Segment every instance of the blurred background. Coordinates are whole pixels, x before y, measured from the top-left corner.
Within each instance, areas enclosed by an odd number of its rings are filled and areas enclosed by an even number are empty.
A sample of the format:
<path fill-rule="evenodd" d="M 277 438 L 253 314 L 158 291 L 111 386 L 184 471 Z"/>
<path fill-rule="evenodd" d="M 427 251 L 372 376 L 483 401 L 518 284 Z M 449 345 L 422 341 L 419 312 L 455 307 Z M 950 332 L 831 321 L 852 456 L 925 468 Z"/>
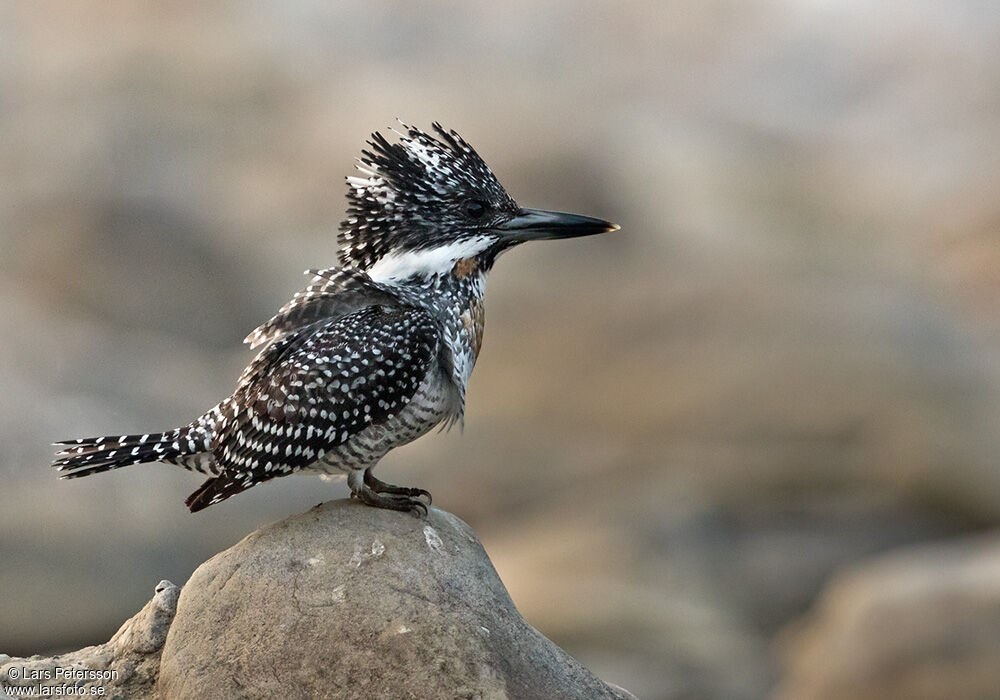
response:
<path fill-rule="evenodd" d="M 617 235 L 522 247 L 502 258 L 490 280 L 485 345 L 470 387 L 464 433 L 434 434 L 387 456 L 378 474 L 390 482 L 420 485 L 477 530 L 526 619 L 604 678 L 647 698 L 1000 698 L 1000 40 L 1000 4 L 978 0 L 903 1 L 723 0 L 653 3 L 384 3 L 295 0 L 281 3 L 10 2 L 0 5 L 0 491 L 0 652 L 17 655 L 63 650 L 105 640 L 150 597 L 160 578 L 182 584 L 200 562 L 263 524 L 347 494 L 346 485 L 302 477 L 279 479 L 192 517 L 182 501 L 202 480 L 171 465 L 139 466 L 84 480 L 60 483 L 48 467 L 54 439 L 162 429 L 185 423 L 229 393 L 252 353 L 239 341 L 307 282 L 301 270 L 334 264 L 346 176 L 368 133 L 401 119 L 425 128 L 438 119 L 471 141 L 520 204 L 601 216 L 622 225 Z"/>

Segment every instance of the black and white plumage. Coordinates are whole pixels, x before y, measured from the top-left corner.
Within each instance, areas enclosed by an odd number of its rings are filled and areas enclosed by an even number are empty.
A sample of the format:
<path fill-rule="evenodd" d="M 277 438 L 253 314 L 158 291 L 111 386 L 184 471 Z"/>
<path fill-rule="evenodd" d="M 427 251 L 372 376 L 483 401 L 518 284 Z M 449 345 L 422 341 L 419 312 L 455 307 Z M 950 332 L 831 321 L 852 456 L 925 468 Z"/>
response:
<path fill-rule="evenodd" d="M 485 280 L 499 254 L 526 240 L 583 236 L 617 229 L 603 220 L 518 207 L 474 150 L 458 134 L 435 125 L 435 137 L 406 125 L 396 144 L 375 133 L 357 167 L 364 177 L 349 177 L 349 208 L 341 229 L 341 267 L 310 271 L 312 282 L 244 341 L 262 349 L 243 373 L 233 394 L 186 426 L 161 433 L 91 438 L 62 442 L 54 465 L 70 479 L 139 463 L 163 460 L 210 476 L 186 503 L 195 512 L 262 482 L 298 471 L 347 473 L 352 494 L 371 506 L 426 512 L 426 490 L 387 485 L 372 476 L 372 468 L 389 450 L 411 441 L 437 426 L 462 421 L 466 386 L 483 342 Z"/>

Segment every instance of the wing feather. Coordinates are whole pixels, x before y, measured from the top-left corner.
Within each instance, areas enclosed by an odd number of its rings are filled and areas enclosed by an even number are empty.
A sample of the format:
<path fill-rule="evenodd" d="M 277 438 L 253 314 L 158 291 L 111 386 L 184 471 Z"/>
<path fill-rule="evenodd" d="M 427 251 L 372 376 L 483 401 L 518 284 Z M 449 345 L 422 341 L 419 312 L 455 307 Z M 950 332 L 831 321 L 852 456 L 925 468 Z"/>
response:
<path fill-rule="evenodd" d="M 201 509 L 256 484 L 310 465 L 337 446 L 371 426 L 380 424 L 401 410 L 415 393 L 438 354 L 441 341 L 439 328 L 431 316 L 419 309 L 370 306 L 334 320 L 320 321 L 285 334 L 262 351 L 245 371 L 212 448 L 220 473 L 189 499 Z"/>
<path fill-rule="evenodd" d="M 390 287 L 374 282 L 365 272 L 348 268 L 326 268 L 328 269 L 305 271 L 314 277 L 308 286 L 299 292 L 270 319 L 249 334 L 243 341 L 253 348 L 278 339 L 290 331 L 309 325 L 323 319 L 333 320 L 372 304 L 396 305 L 400 300 Z"/>

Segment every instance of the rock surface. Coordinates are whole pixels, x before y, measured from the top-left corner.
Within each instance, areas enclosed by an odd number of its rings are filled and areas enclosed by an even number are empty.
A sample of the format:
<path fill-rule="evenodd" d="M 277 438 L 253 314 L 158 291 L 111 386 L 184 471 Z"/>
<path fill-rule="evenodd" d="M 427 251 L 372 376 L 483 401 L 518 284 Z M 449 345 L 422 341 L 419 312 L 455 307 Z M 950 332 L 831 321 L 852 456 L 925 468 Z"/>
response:
<path fill-rule="evenodd" d="M 168 581 L 162 581 L 156 586 L 154 597 L 133 617 L 124 623 L 114 636 L 106 643 L 51 657 L 34 656 L 26 658 L 0 656 L 0 694 L 16 686 L 23 690 L 15 694 L 13 690 L 1 697 L 24 697 L 31 687 L 33 696 L 66 694 L 65 686 L 76 686 L 76 696 L 90 696 L 97 693 L 110 698 L 155 698 L 160 656 L 177 604 L 180 588 Z M 66 677 L 67 670 L 80 670 L 82 677 Z"/>
<path fill-rule="evenodd" d="M 343 501 L 333 501 L 257 531 L 199 567 L 185 586 L 162 655 L 159 688 L 165 698 L 261 696 L 335 698 L 628 698 L 629 694 L 606 685 L 522 619 L 473 531 L 464 522 L 435 508 L 426 520 Z"/>
<path fill-rule="evenodd" d="M 782 700 L 973 700 L 998 697 L 1000 693 L 1000 538 L 994 536 L 941 545 L 923 546 L 883 557 L 832 580 L 811 617 L 786 635 L 781 645 L 788 672 L 775 697 Z"/>
<path fill-rule="evenodd" d="M 104 697 L 138 700 L 204 698 L 503 698 L 630 699 L 631 693 L 603 682 L 522 619 L 473 530 L 455 516 L 433 508 L 426 520 L 341 500 L 319 505 L 307 512 L 262 528 L 198 567 L 182 591 L 166 580 L 158 584 L 154 598 L 105 644 L 51 657 L 12 658 L 0 654 L 0 698 L 6 686 L 66 686 L 55 670 L 71 668 L 102 672 L 98 678 L 70 682 L 80 688 L 103 688 Z"/>

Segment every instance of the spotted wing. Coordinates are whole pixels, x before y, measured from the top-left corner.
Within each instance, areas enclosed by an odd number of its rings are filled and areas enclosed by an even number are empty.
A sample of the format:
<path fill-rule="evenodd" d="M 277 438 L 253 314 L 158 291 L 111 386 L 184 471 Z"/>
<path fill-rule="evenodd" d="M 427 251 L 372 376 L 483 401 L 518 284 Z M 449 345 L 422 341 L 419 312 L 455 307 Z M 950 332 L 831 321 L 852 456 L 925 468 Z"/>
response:
<path fill-rule="evenodd" d="M 267 347 L 245 371 L 212 447 L 220 472 L 186 501 L 192 511 L 200 510 L 259 483 L 310 465 L 337 446 L 372 425 L 379 425 L 404 407 L 417 390 L 439 349 L 439 327 L 427 313 L 416 309 L 372 306 L 349 314 L 337 320 L 319 322 L 289 333 Z"/>
<path fill-rule="evenodd" d="M 392 289 L 373 281 L 365 272 L 348 268 L 328 268 L 328 269 L 306 271 L 314 277 L 307 287 L 299 292 L 270 319 L 247 336 L 244 342 L 256 347 L 279 338 L 291 331 L 311 324 L 323 319 L 332 320 L 373 304 L 386 304 L 393 305 L 398 301 Z"/>

